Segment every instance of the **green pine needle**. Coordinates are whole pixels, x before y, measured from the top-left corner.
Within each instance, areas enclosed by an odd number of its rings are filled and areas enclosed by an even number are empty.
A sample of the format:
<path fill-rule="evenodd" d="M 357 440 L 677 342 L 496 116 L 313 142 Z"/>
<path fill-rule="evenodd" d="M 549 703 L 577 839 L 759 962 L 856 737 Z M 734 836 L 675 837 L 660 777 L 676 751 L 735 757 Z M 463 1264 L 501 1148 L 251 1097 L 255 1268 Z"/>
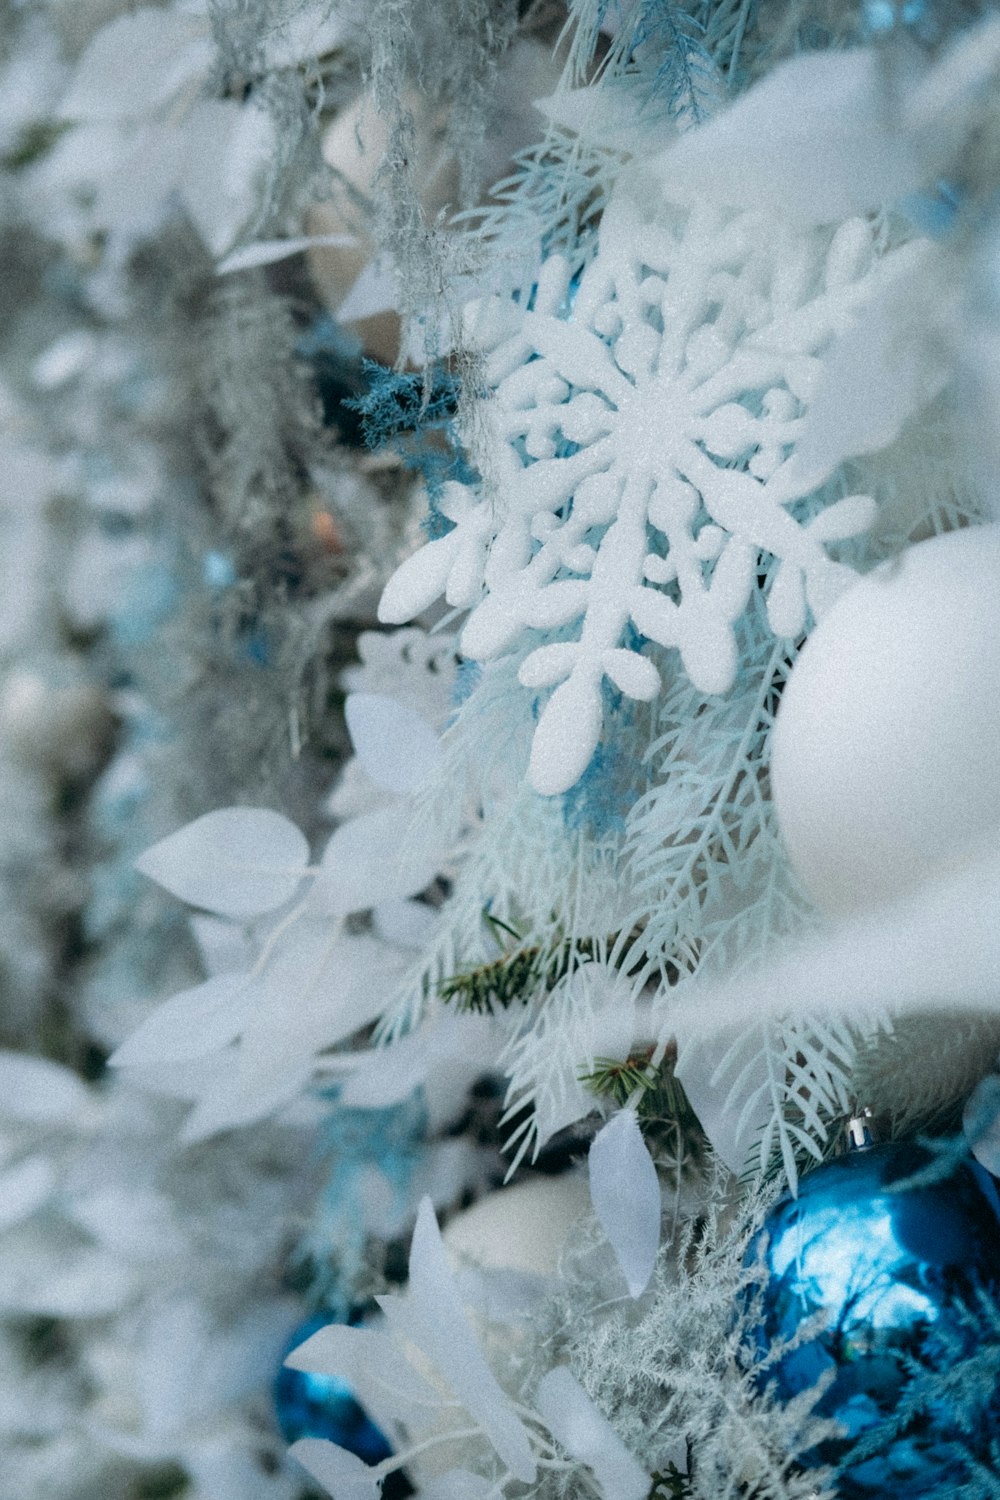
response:
<path fill-rule="evenodd" d="M 485 910 L 482 914 L 502 952 L 498 958 L 466 971 L 461 971 L 443 981 L 438 990 L 439 997 L 464 1013 L 494 1014 L 497 1007 L 507 1010 L 517 1001 L 525 1005 L 540 988 L 550 992 L 560 980 L 594 956 L 597 944 L 593 939 L 558 939 L 554 945 L 524 944 L 522 937 L 515 929 Z M 512 939 L 518 946 L 505 948 L 501 933 Z"/>
<path fill-rule="evenodd" d="M 692 1493 L 690 1478 L 680 1471 L 673 1462 L 669 1462 L 666 1471 L 655 1471 L 652 1476 L 652 1486 L 647 1500 L 688 1500 Z"/>
<path fill-rule="evenodd" d="M 579 1075 L 580 1081 L 600 1097 L 606 1098 L 620 1109 L 632 1099 L 645 1136 L 652 1149 L 666 1149 L 671 1160 L 680 1165 L 692 1165 L 703 1158 L 706 1142 L 700 1123 L 675 1072 L 676 1052 L 668 1052 L 656 1070 L 651 1066 L 655 1048 L 650 1047 L 621 1059 L 596 1058 L 593 1070 Z"/>

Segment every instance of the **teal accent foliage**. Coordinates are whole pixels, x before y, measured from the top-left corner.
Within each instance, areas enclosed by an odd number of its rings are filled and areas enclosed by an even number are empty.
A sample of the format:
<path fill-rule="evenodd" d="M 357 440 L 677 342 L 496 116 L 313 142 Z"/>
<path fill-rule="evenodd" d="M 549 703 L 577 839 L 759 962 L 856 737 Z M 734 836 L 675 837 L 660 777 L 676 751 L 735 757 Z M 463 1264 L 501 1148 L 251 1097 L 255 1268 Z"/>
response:
<path fill-rule="evenodd" d="M 365 359 L 363 369 L 367 384 L 367 393 L 345 404 L 360 414 L 363 436 L 368 447 L 375 452 L 386 450 L 396 453 L 410 471 L 421 475 L 427 489 L 431 512 L 424 524 L 431 540 L 450 531 L 452 524 L 437 507 L 445 482 L 454 481 L 464 484 L 474 483 L 478 476 L 467 462 L 455 425 L 459 389 L 456 377 L 440 365 L 423 373 L 398 372 Z"/>

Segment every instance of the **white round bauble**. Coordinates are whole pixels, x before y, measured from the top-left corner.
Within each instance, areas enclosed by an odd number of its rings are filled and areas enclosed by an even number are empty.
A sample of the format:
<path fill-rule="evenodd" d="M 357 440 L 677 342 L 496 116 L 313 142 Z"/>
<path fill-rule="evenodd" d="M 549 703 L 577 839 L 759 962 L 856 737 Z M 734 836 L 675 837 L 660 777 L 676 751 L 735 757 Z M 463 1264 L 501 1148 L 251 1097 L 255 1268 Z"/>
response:
<path fill-rule="evenodd" d="M 463 1262 L 485 1270 L 504 1270 L 545 1276 L 554 1274 L 572 1226 L 591 1209 L 588 1179 L 584 1175 L 573 1172 L 554 1177 L 540 1176 L 490 1194 L 450 1221 L 442 1237 L 453 1261 Z"/>
<path fill-rule="evenodd" d="M 918 884 L 963 864 L 1000 830 L 1000 526 L 976 526 L 921 541 L 867 575 L 842 596 L 817 625 L 793 667 L 783 693 L 772 739 L 771 788 L 779 825 L 792 864 L 819 907 L 834 916 L 890 902 Z"/>
<path fill-rule="evenodd" d="M 0 688 L 0 745 L 38 774 L 53 778 L 84 775 L 92 771 L 106 749 L 112 727 L 111 705 L 100 688 L 83 680 L 55 681 L 33 668 L 12 670 Z"/>

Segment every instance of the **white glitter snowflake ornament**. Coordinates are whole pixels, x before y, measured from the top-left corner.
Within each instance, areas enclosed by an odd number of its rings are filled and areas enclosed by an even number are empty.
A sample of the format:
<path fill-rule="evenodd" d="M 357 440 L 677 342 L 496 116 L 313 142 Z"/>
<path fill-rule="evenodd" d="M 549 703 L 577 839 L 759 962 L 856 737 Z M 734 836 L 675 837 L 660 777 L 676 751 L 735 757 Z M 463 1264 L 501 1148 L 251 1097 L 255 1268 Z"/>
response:
<path fill-rule="evenodd" d="M 832 341 L 909 258 L 910 245 L 880 256 L 870 223 L 854 218 L 834 229 L 795 229 L 758 213 L 703 207 L 642 211 L 634 198 L 620 194 L 604 213 L 597 252 L 573 291 L 567 262 L 555 255 L 543 264 L 529 309 L 493 297 L 468 309 L 475 338 L 487 355 L 490 490 L 450 483 L 440 505 L 454 527 L 403 563 L 384 590 L 379 617 L 390 624 L 410 620 L 443 594 L 449 605 L 470 610 L 460 641 L 463 655 L 482 662 L 533 643 L 531 632 L 548 633 L 523 660 L 519 680 L 530 689 L 553 688 L 535 733 L 528 776 L 539 793 L 563 793 L 584 773 L 601 735 L 604 677 L 629 698 L 651 700 L 661 683 L 647 644 L 677 650 L 691 682 L 704 693 L 726 692 L 738 667 L 734 625 L 756 586 L 760 556 L 775 558 L 767 610 L 776 635 L 793 636 L 828 607 L 854 574 L 829 556 L 824 544 L 854 536 L 872 524 L 875 506 L 868 496 L 845 497 L 818 509 L 814 483 L 795 460 L 795 445 Z"/>

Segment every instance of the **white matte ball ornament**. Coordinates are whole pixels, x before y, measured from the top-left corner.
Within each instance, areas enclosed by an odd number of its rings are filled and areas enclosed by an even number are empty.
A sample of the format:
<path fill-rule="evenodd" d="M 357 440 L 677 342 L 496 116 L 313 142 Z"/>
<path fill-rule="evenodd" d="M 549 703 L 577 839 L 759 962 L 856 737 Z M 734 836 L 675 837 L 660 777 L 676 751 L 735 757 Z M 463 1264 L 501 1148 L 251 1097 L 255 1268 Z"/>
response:
<path fill-rule="evenodd" d="M 1000 832 L 1000 526 L 981 526 L 952 532 L 921 542 L 860 580 L 825 615 L 804 646 L 785 687 L 773 734 L 771 784 L 777 817 L 792 864 L 820 908 L 834 916 L 888 903 L 918 884 L 957 867 Z"/>
<path fill-rule="evenodd" d="M 444 1242 L 455 1262 L 464 1262 L 489 1270 L 510 1270 L 544 1276 L 554 1275 L 563 1248 L 574 1225 L 591 1210 L 589 1185 L 583 1174 L 569 1173 L 556 1177 L 535 1177 L 515 1186 L 494 1192 L 457 1216 L 448 1225 L 443 1234 Z"/>

